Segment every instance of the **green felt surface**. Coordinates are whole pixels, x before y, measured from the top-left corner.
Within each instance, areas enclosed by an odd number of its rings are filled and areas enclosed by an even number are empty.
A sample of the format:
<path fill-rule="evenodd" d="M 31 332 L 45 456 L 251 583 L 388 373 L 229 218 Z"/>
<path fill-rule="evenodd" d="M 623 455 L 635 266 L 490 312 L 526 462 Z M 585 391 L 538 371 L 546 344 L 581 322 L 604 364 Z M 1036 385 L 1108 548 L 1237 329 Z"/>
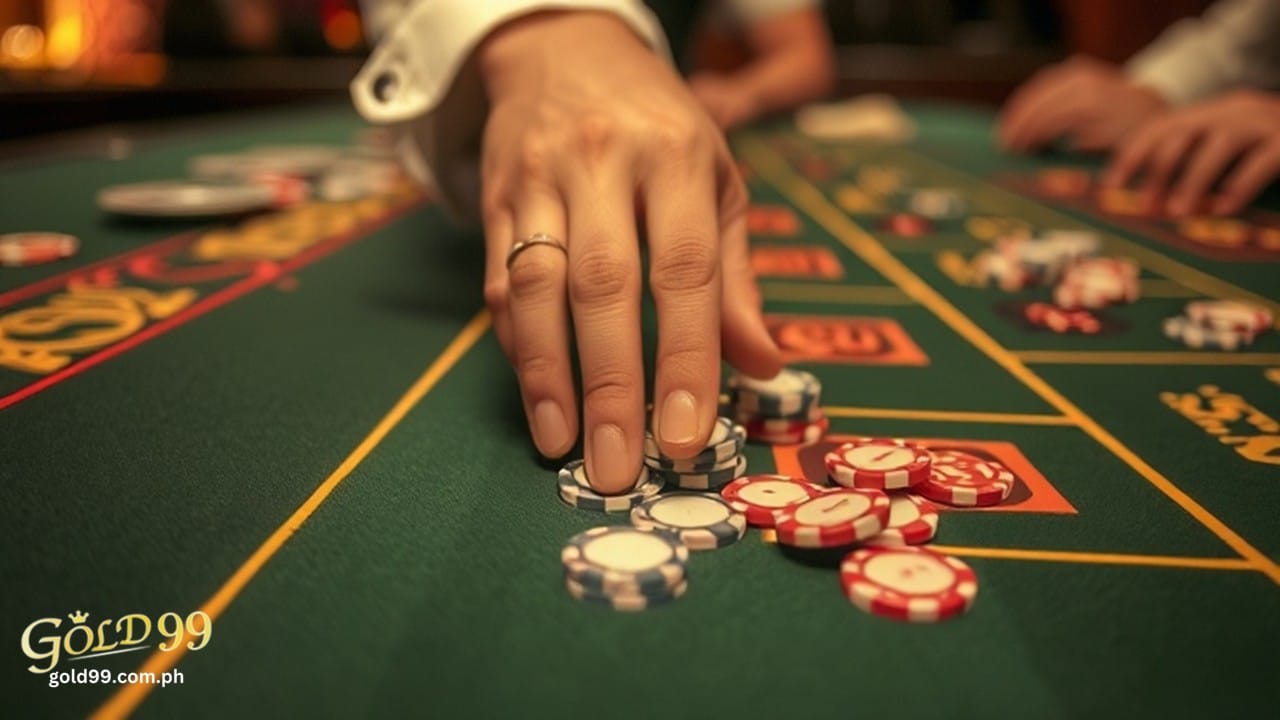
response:
<path fill-rule="evenodd" d="M 692 558 L 688 596 L 668 607 L 636 616 L 573 602 L 560 585 L 559 551 L 567 537 L 596 524 L 626 522 L 569 509 L 555 499 L 554 467 L 537 461 L 527 440 L 513 378 L 491 333 L 486 333 L 398 423 L 243 588 L 216 622 L 209 646 L 181 658 L 182 686 L 153 689 L 137 709 L 140 717 L 423 715 L 446 717 L 850 717 L 1240 717 L 1273 712 L 1280 703 L 1280 590 L 1259 567 L 1184 567 L 1186 559 L 1240 560 L 1222 529 L 1274 561 L 1280 558 L 1280 475 L 1276 465 L 1249 461 L 1169 408 L 1160 395 L 1219 385 L 1274 417 L 1280 413 L 1280 390 L 1260 364 L 1030 364 L 1030 370 L 1186 497 L 1181 503 L 1082 427 L 947 418 L 946 412 L 1056 416 L 1060 410 L 926 304 L 767 300 L 769 313 L 894 318 L 930 360 L 923 366 L 800 363 L 822 377 L 829 407 L 914 411 L 910 417 L 836 417 L 835 435 L 880 434 L 1012 443 L 1077 513 L 951 512 L 943 515 L 938 543 L 1027 552 L 1027 557 L 965 557 L 980 577 L 979 600 L 967 617 L 918 627 L 865 615 L 842 597 L 831 553 L 785 554 L 754 531 L 734 547 Z M 7 495 L 0 514 L 0 628 L 9 645 L 0 687 L 21 716 L 87 715 L 113 695 L 109 685 L 48 687 L 47 677 L 26 672 L 19 637 L 31 620 L 85 610 L 92 619 L 199 609 L 342 462 L 480 310 L 480 240 L 428 206 L 418 208 L 294 271 L 296 289 L 272 282 L 0 411 L 0 479 Z M 1038 227 L 1095 227 L 1117 248 L 1138 247 L 1276 301 L 1277 264 L 1211 261 L 1080 212 L 1064 211 L 989 184 L 984 177 L 1067 160 L 1007 158 L 990 149 L 988 115 L 959 108 L 916 108 L 922 135 L 911 147 L 821 146 L 777 128 L 740 137 L 745 149 L 830 160 L 837 174 L 819 182 L 758 167 L 750 183 L 755 203 L 785 203 L 801 185 L 828 197 L 868 162 L 908 168 L 915 183 L 959 187 L 977 210 L 1025 218 Z M 92 205 L 102 185 L 180 174 L 188 156 L 270 142 L 346 142 L 359 125 L 344 109 L 318 108 L 200 129 L 116 161 L 86 159 L 0 168 L 5 228 L 75 231 L 85 242 L 77 266 L 107 259 L 199 226 L 107 223 Z M 873 215 L 851 219 L 1006 351 L 1176 351 L 1157 324 L 1186 298 L 1151 298 L 1111 312 L 1124 329 L 1092 338 L 1031 331 L 1001 313 L 1009 295 L 957 285 L 938 267 L 937 250 L 981 248 L 957 221 L 935 239 L 904 242 L 877 231 Z M 856 256 L 805 204 L 801 236 L 769 242 L 829 246 L 846 268 L 844 280 L 793 282 L 891 288 L 895 280 Z M 0 296 L 71 269 L 64 265 L 0 271 Z M 135 670 L 147 651 L 59 666 Z M 0 367 L 0 395 L 29 384 L 34 376 Z M 750 469 L 769 472 L 778 458 L 766 447 L 750 447 Z M 1280 353 L 1275 333 L 1261 338 L 1251 353 Z"/>

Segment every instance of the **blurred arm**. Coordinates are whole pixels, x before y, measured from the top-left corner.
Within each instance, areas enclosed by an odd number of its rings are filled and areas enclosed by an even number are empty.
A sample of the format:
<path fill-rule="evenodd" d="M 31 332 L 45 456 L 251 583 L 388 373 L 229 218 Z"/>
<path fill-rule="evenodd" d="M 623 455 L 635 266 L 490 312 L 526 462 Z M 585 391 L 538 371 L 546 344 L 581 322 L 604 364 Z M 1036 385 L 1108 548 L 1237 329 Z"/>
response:
<path fill-rule="evenodd" d="M 1134 83 L 1154 89 L 1173 105 L 1185 104 L 1233 87 L 1280 88 L 1280 0 L 1220 0 L 1201 17 L 1182 21 L 1170 27 L 1153 43 L 1130 60 L 1124 69 Z"/>

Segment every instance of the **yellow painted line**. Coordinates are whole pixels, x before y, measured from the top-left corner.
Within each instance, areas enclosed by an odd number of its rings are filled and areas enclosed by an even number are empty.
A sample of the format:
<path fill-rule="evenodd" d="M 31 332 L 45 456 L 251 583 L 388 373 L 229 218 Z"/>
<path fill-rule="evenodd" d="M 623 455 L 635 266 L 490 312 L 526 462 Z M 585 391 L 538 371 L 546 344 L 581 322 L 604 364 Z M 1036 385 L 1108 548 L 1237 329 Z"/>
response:
<path fill-rule="evenodd" d="M 1011 351 L 1014 356 L 1023 363 L 1035 364 L 1128 365 L 1159 365 L 1178 366 L 1193 365 L 1270 366 L 1280 364 L 1280 353 L 1258 354 L 1231 352 L 1201 352 L 1075 351 Z"/>
<path fill-rule="evenodd" d="M 759 176 L 769 181 L 789 200 L 848 247 L 850 251 L 897 285 L 959 334 L 1118 457 L 1275 583 L 1280 586 L 1280 567 L 1274 562 L 1165 477 L 1000 345 L 989 335 L 829 202 L 817 188 L 793 173 L 780 157 L 757 139 L 753 137 L 742 140 L 744 154 Z"/>
<path fill-rule="evenodd" d="M 1162 253 L 1114 234 L 1108 234 L 1106 242 L 1108 250 L 1116 250 L 1138 261 L 1141 265 L 1166 277 L 1199 294 L 1214 298 L 1248 300 L 1262 305 L 1270 309 L 1277 319 L 1276 326 L 1280 328 L 1280 302 L 1244 289 L 1210 274 L 1179 262 Z M 938 162 L 920 153 L 903 149 L 920 161 L 930 165 L 940 172 L 978 183 L 986 190 L 1003 196 L 1017 205 L 1032 205 L 1048 216 L 1053 217 L 1072 226 L 1077 225 L 1079 221 L 1045 204 L 1025 197 L 994 184 L 985 182 L 973 175 Z"/>
<path fill-rule="evenodd" d="M 766 300 L 805 302 L 823 302 L 849 304 L 882 305 L 911 305 L 915 303 L 897 287 L 889 286 L 854 286 L 831 284 L 762 282 L 759 287 Z"/>
<path fill-rule="evenodd" d="M 1207 558 L 1086 552 L 933 545 L 927 546 L 941 553 L 966 557 L 1069 563 L 1202 569 L 1244 571 L 1252 571 L 1256 569 L 1253 564 L 1243 558 Z"/>
<path fill-rule="evenodd" d="M 1165 279 L 1142 279 L 1140 283 L 1140 297 L 1145 298 L 1190 298 L 1199 297 L 1198 293 L 1174 281 Z"/>
<path fill-rule="evenodd" d="M 1070 418 L 1057 415 L 954 411 L 828 406 L 823 405 L 823 411 L 828 417 L 852 418 L 894 419 L 932 421 L 1055 426 L 1074 426 Z"/>
<path fill-rule="evenodd" d="M 472 319 L 353 451 L 223 584 L 200 608 L 214 622 L 257 574 L 325 501 L 330 495 L 406 416 L 409 412 L 457 363 L 490 327 L 490 315 L 483 311 Z M 137 683 L 123 686 L 91 715 L 99 719 L 124 717 L 132 713 L 147 696 L 154 685 Z M 160 674 L 175 667 L 186 651 L 186 645 L 180 645 L 177 649 L 167 652 L 156 650 L 143 664 L 137 672 Z"/>

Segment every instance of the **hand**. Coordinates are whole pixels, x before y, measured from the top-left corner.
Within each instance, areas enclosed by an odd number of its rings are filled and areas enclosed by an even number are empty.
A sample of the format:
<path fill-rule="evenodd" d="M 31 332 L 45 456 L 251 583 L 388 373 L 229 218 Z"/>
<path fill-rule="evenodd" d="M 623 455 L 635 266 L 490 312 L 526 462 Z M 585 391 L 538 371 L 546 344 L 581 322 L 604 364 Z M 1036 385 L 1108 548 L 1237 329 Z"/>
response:
<path fill-rule="evenodd" d="M 1153 202 L 1167 197 L 1166 210 L 1172 216 L 1182 216 L 1201 211 L 1215 182 L 1219 184 L 1220 194 L 1207 208 L 1214 214 L 1233 214 L 1243 209 L 1273 179 L 1280 175 L 1280 95 L 1254 91 L 1239 91 L 1168 113 L 1145 125 L 1119 148 L 1102 180 L 1108 186 L 1125 186 L 1141 173 L 1145 175 L 1143 187 Z"/>
<path fill-rule="evenodd" d="M 1132 84 L 1115 66 L 1083 56 L 1077 56 L 1039 72 L 1014 93 L 1001 112 L 998 122 L 998 141 L 1007 151 L 1028 152 L 1043 148 L 1063 137 L 1068 137 L 1076 150 L 1097 151 L 1113 148 L 1143 122 L 1165 108 L 1166 102 L 1154 91 Z"/>
<path fill-rule="evenodd" d="M 759 116 L 762 112 L 762 108 L 750 91 L 740 83 L 735 83 L 732 79 L 709 73 L 699 73 L 689 79 L 689 88 L 694 96 L 711 117 L 719 128 L 727 130 L 743 125 Z"/>
<path fill-rule="evenodd" d="M 642 208 L 650 258 L 649 282 L 658 313 L 654 431 L 665 454 L 675 458 L 689 458 L 703 447 L 717 415 L 721 345 L 728 361 L 747 374 L 769 378 L 780 369 L 780 357 L 760 317 L 760 297 L 751 274 L 745 220 L 747 194 L 721 134 L 672 69 L 642 44 L 621 22 L 603 14 L 567 12 L 531 15 L 503 26 L 484 42 L 475 59 L 491 105 L 482 147 L 482 201 L 487 251 L 485 295 L 500 343 L 517 372 L 526 413 L 536 447 L 547 457 L 563 456 L 577 440 L 578 420 L 570 354 L 570 326 L 575 331 L 582 378 L 587 473 L 596 489 L 615 493 L 631 487 L 640 469 L 645 423 L 645 397 L 641 318 L 642 273 L 637 234 L 637 208 Z M 567 254 L 544 244 L 518 254 L 508 271 L 506 258 L 513 243 L 540 231 L 565 241 Z"/>

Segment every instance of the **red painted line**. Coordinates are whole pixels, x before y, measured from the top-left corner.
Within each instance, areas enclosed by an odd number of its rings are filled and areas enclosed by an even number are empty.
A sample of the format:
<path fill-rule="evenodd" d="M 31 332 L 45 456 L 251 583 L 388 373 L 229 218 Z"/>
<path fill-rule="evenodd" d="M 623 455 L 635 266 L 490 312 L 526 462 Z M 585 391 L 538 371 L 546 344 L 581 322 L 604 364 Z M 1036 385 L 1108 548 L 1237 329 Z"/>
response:
<path fill-rule="evenodd" d="M 251 276 L 236 284 L 225 288 L 199 301 L 181 312 L 147 327 L 133 335 L 86 357 L 8 395 L 0 397 L 0 412 L 49 388 L 103 363 L 179 326 L 233 301 L 276 280 L 281 275 L 312 263 L 329 255 L 359 239 L 366 237 L 420 206 L 423 202 L 415 202 L 393 211 L 385 217 L 354 229 L 346 234 L 335 236 L 296 255 L 279 265 L 280 272 L 267 275 Z"/>

